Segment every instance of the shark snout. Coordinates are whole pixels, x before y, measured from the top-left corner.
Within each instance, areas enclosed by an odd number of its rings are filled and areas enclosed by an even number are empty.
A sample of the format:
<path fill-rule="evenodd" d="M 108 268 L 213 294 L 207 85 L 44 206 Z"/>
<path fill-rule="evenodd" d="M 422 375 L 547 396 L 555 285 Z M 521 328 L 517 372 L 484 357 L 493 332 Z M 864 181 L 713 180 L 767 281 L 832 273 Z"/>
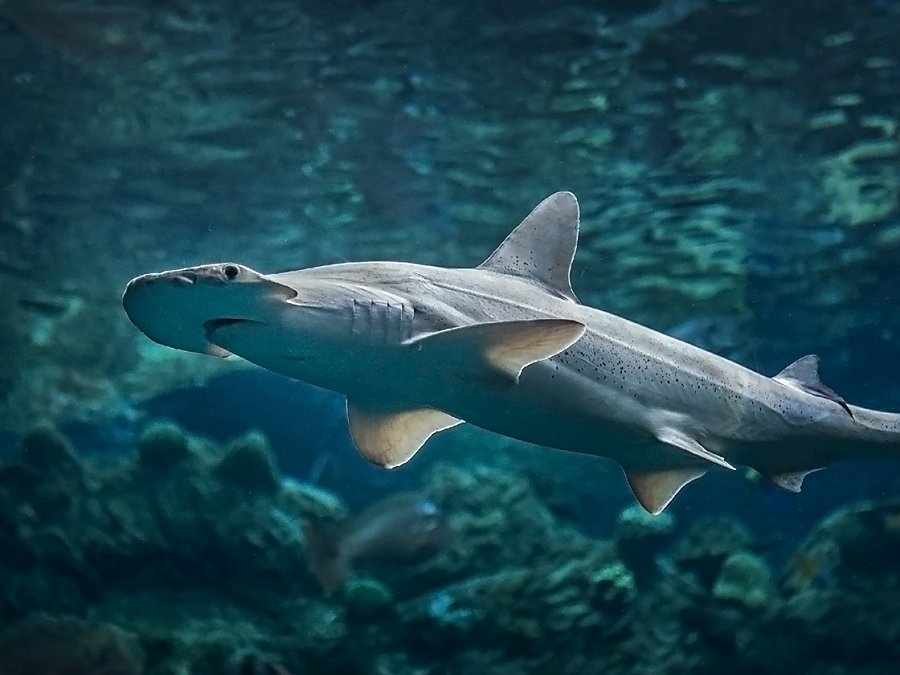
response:
<path fill-rule="evenodd" d="M 228 352 L 210 341 L 211 334 L 226 327 L 231 328 L 238 323 L 263 320 L 273 301 L 285 300 L 297 294 L 294 290 L 277 283 L 245 266 L 226 262 L 146 274 L 131 280 L 126 286 L 123 297 L 123 306 L 132 323 L 148 337 L 158 343 L 181 350 L 225 356 Z"/>
<path fill-rule="evenodd" d="M 167 285 L 176 287 L 183 286 L 190 286 L 194 284 L 198 281 L 198 275 L 194 272 L 185 270 L 177 272 L 165 273 L 156 273 L 146 274 L 133 279 L 127 283 L 123 297 L 123 303 L 130 297 L 134 297 L 134 294 L 139 294 L 154 286 L 160 286 Z"/>
<path fill-rule="evenodd" d="M 211 345 L 207 339 L 207 322 L 227 316 L 237 311 L 236 293 L 228 291 L 230 281 L 242 274 L 239 266 L 228 263 L 197 268 L 189 268 L 143 275 L 131 280 L 126 286 L 123 296 L 123 307 L 131 322 L 152 341 L 181 350 L 226 356 L 225 350 Z"/>

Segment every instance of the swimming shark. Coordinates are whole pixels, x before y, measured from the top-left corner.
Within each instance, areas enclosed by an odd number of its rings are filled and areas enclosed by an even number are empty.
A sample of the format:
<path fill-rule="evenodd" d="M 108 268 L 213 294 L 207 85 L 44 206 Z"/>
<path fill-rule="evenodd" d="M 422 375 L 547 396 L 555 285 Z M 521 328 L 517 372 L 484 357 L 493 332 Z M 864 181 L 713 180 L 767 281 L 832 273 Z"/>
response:
<path fill-rule="evenodd" d="M 620 464 L 639 503 L 649 512 L 659 514 L 685 485 L 711 470 L 750 466 L 783 489 L 799 493 L 805 475 L 845 458 L 900 458 L 900 415 L 853 406 L 819 380 L 817 356 L 804 356 L 771 378 L 715 354 L 610 313 L 580 304 L 569 279 L 579 231 L 579 206 L 574 194 L 560 191 L 541 202 L 483 263 L 474 268 L 447 268 L 400 262 L 343 263 L 265 275 L 237 263 L 217 263 L 139 276 L 128 283 L 122 300 L 128 317 L 150 339 L 173 348 L 223 357 L 233 354 L 275 372 L 345 394 L 351 437 L 363 458 L 389 469 L 407 462 L 432 435 L 464 421 L 493 432 L 543 446 L 611 458 Z"/>

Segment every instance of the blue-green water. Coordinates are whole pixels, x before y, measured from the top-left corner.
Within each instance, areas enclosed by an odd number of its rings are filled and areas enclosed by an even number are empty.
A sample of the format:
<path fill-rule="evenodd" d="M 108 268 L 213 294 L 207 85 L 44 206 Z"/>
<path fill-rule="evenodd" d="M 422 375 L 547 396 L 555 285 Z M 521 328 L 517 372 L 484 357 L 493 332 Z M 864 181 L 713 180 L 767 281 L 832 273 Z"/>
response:
<path fill-rule="evenodd" d="M 643 515 L 615 463 L 528 445 L 465 426 L 437 436 L 405 466 L 387 472 L 360 459 L 349 436 L 343 397 L 245 364 L 156 346 L 129 322 L 120 303 L 126 281 L 143 273 L 232 259 L 267 273 L 345 261 L 398 260 L 449 267 L 476 266 L 542 198 L 560 189 L 577 194 L 583 219 L 571 282 L 580 301 L 660 330 L 771 376 L 803 354 L 819 354 L 823 381 L 852 404 L 900 413 L 900 319 L 896 310 L 900 227 L 900 5 L 887 0 L 855 3 L 742 0 L 475 3 L 351 2 L 144 0 L 134 2 L 3 0 L 0 8 L 0 425 L 0 675 L 47 673 L 281 675 L 307 673 L 896 673 L 900 625 L 900 462 L 846 461 L 807 477 L 800 495 L 779 490 L 750 472 L 716 470 L 685 487 L 661 517 Z M 411 547 L 423 515 L 387 503 L 391 518 L 364 509 L 404 490 L 434 502 L 452 536 Z M 340 586 L 328 595 L 310 568 L 310 527 L 322 527 L 326 548 L 349 559 Z M 378 547 L 358 543 L 374 521 Z"/>

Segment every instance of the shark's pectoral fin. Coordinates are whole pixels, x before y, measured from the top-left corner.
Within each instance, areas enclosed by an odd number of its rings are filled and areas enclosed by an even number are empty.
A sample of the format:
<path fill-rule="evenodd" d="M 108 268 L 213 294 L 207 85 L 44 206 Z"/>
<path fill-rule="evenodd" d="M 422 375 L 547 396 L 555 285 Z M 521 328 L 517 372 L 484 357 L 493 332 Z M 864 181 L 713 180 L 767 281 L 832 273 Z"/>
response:
<path fill-rule="evenodd" d="M 662 471 L 655 471 L 647 472 L 626 470 L 625 474 L 629 484 L 637 500 L 645 510 L 654 515 L 661 513 L 683 487 L 688 483 L 700 477 L 706 473 L 707 469 L 700 467 Z"/>
<path fill-rule="evenodd" d="M 660 442 L 670 445 L 689 453 L 694 456 L 727 469 L 733 470 L 736 468 L 722 457 L 706 449 L 697 441 L 685 433 L 677 429 L 669 427 L 665 427 L 657 430 L 656 437 Z"/>
<path fill-rule="evenodd" d="M 372 463 L 388 468 L 394 468 L 407 462 L 433 434 L 461 423 L 461 421 L 443 412 L 429 408 L 420 408 L 400 410 L 385 410 L 373 407 L 368 407 L 347 399 L 347 412 L 351 436 L 355 445 L 362 456 Z"/>
<path fill-rule="evenodd" d="M 450 368 L 461 374 L 471 375 L 499 374 L 506 380 L 516 384 L 523 369 L 530 364 L 553 356 L 565 350 L 583 335 L 586 327 L 580 322 L 564 319 L 535 319 L 531 320 L 493 322 L 453 328 L 411 339 L 407 345 L 425 352 L 444 368 Z"/>
<path fill-rule="evenodd" d="M 793 362 L 772 378 L 776 381 L 809 394 L 830 400 L 838 404 L 853 418 L 853 413 L 846 401 L 833 390 L 821 382 L 818 371 L 819 359 L 817 355 L 806 355 Z"/>

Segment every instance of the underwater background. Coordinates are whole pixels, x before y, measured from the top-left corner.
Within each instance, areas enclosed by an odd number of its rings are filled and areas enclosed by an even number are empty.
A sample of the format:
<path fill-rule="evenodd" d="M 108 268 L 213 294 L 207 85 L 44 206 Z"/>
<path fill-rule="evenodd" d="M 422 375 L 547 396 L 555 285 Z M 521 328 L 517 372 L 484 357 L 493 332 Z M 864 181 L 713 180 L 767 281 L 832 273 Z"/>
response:
<path fill-rule="evenodd" d="M 799 495 L 778 491 L 750 472 L 712 472 L 680 493 L 662 516 L 650 517 L 637 507 L 619 468 L 607 460 L 533 447 L 466 426 L 435 437 L 409 464 L 390 472 L 367 465 L 348 439 L 343 398 L 249 365 L 161 347 L 139 334 L 121 309 L 126 281 L 147 272 L 231 259 L 267 273 L 341 261 L 386 259 L 462 268 L 479 264 L 536 203 L 556 190 L 572 190 L 581 204 L 583 224 L 571 281 L 581 301 L 673 335 L 769 375 L 808 352 L 820 355 L 824 381 L 853 404 L 900 412 L 900 3 L 895 1 L 653 0 L 473 2 L 239 0 L 0 0 L 0 592 L 0 675 L 194 675 L 620 673 L 897 673 L 900 661 L 900 462 L 844 462 L 808 477 Z M 347 568 L 330 584 L 315 556 L 343 556 Z M 378 551 L 366 546 L 368 527 L 379 533 Z"/>

